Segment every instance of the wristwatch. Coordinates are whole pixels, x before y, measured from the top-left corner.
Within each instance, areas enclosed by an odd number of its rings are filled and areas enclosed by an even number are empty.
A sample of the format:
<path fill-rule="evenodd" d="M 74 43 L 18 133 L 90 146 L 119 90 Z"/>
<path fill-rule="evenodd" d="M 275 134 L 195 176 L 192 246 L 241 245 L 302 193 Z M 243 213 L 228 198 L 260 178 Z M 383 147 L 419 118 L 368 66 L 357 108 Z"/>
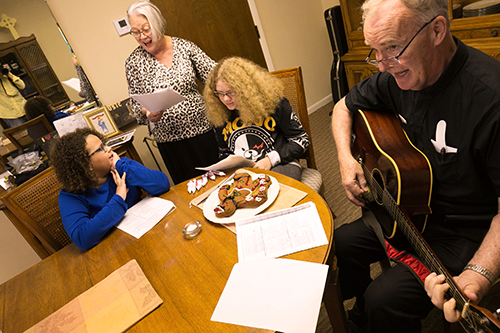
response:
<path fill-rule="evenodd" d="M 487 269 L 481 266 L 472 264 L 469 264 L 464 267 L 463 271 L 468 270 L 470 270 L 478 273 L 485 277 L 491 284 L 494 284 L 496 280 L 494 274 Z"/>

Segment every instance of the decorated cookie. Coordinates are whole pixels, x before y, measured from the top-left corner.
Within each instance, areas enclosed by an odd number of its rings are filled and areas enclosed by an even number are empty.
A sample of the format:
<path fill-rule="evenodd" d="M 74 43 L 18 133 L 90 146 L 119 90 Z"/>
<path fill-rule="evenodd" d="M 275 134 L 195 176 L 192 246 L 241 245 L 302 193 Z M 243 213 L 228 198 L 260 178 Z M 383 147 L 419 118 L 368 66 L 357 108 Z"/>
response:
<path fill-rule="evenodd" d="M 268 188 L 272 182 L 269 176 L 264 174 L 260 174 L 254 179 L 247 173 L 236 174 L 232 183 L 221 186 L 218 195 L 220 203 L 216 207 L 214 210 L 216 217 L 222 218 L 231 216 L 239 208 L 250 207 L 254 208 L 259 206 L 266 202 L 268 198 Z"/>

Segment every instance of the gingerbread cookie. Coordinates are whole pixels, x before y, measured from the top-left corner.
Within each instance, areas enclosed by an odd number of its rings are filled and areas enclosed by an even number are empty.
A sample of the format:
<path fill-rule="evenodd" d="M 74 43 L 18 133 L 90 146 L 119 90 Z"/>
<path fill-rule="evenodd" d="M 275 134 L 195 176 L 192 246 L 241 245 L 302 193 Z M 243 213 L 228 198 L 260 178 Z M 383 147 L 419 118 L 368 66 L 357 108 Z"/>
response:
<path fill-rule="evenodd" d="M 232 216 L 236 210 L 236 209 L 246 207 L 258 207 L 267 201 L 268 195 L 268 188 L 272 182 L 269 175 L 259 174 L 255 180 L 247 173 L 236 174 L 232 183 L 221 186 L 218 195 L 220 203 L 214 210 L 216 217 L 220 218 Z"/>

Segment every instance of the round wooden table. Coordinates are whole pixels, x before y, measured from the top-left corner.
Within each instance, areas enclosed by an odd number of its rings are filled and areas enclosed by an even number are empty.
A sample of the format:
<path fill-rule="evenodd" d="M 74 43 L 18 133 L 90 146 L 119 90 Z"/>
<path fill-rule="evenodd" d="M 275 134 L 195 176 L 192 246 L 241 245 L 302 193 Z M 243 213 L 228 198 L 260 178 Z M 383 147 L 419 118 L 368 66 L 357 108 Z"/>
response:
<path fill-rule="evenodd" d="M 211 181 L 200 191 L 194 194 L 187 193 L 187 182 L 174 186 L 161 197 L 174 202 L 176 209 L 138 240 L 119 229 L 114 230 L 98 245 L 86 252 L 81 251 L 73 243 L 0 286 L 0 327 L 4 333 L 23 332 L 102 280 L 114 271 L 134 258 L 164 303 L 133 326 L 129 332 L 265 332 L 265 330 L 209 321 L 234 265 L 238 261 L 236 235 L 225 227 L 205 220 L 201 209 L 188 206 L 191 200 L 221 182 L 226 177 L 217 177 L 216 181 Z M 282 175 L 266 171 L 281 183 L 303 191 L 308 195 L 297 204 L 311 201 L 315 203 L 325 231 L 330 244 L 287 255 L 286 258 L 326 264 L 333 242 L 333 215 L 322 197 L 304 184 Z M 203 230 L 196 238 L 189 240 L 184 238 L 182 229 L 186 223 L 198 219 L 202 224 Z M 263 170 L 248 169 L 257 173 Z"/>

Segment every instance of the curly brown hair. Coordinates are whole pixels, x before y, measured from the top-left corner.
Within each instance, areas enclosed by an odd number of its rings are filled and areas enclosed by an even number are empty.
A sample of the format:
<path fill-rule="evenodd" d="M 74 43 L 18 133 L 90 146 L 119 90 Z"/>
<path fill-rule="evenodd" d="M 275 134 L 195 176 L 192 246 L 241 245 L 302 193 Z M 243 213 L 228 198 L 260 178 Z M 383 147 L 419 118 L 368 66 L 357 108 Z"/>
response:
<path fill-rule="evenodd" d="M 94 135 L 103 141 L 103 137 L 99 132 L 86 128 L 76 130 L 63 136 L 55 141 L 51 149 L 50 158 L 58 179 L 61 182 L 68 192 L 78 194 L 84 193 L 87 188 L 93 188 L 98 186 L 98 180 L 95 174 L 91 169 L 90 156 L 86 149 L 86 138 L 90 135 Z"/>
<path fill-rule="evenodd" d="M 275 112 L 276 107 L 284 97 L 283 86 L 280 80 L 271 74 L 265 69 L 247 59 L 239 57 L 229 57 L 221 60 L 214 68 L 209 75 L 206 82 L 203 94 L 207 109 L 207 116 L 210 122 L 216 127 L 223 126 L 228 120 L 231 112 L 214 93 L 217 81 L 222 81 L 232 89 L 236 94 L 239 115 L 244 124 L 251 124 L 259 122 Z"/>
<path fill-rule="evenodd" d="M 47 119 L 51 119 L 55 115 L 55 111 L 52 106 L 52 103 L 46 98 L 39 96 L 34 97 L 30 99 L 29 98 L 24 107 L 27 119 L 30 120 L 35 118 L 43 114 Z"/>

